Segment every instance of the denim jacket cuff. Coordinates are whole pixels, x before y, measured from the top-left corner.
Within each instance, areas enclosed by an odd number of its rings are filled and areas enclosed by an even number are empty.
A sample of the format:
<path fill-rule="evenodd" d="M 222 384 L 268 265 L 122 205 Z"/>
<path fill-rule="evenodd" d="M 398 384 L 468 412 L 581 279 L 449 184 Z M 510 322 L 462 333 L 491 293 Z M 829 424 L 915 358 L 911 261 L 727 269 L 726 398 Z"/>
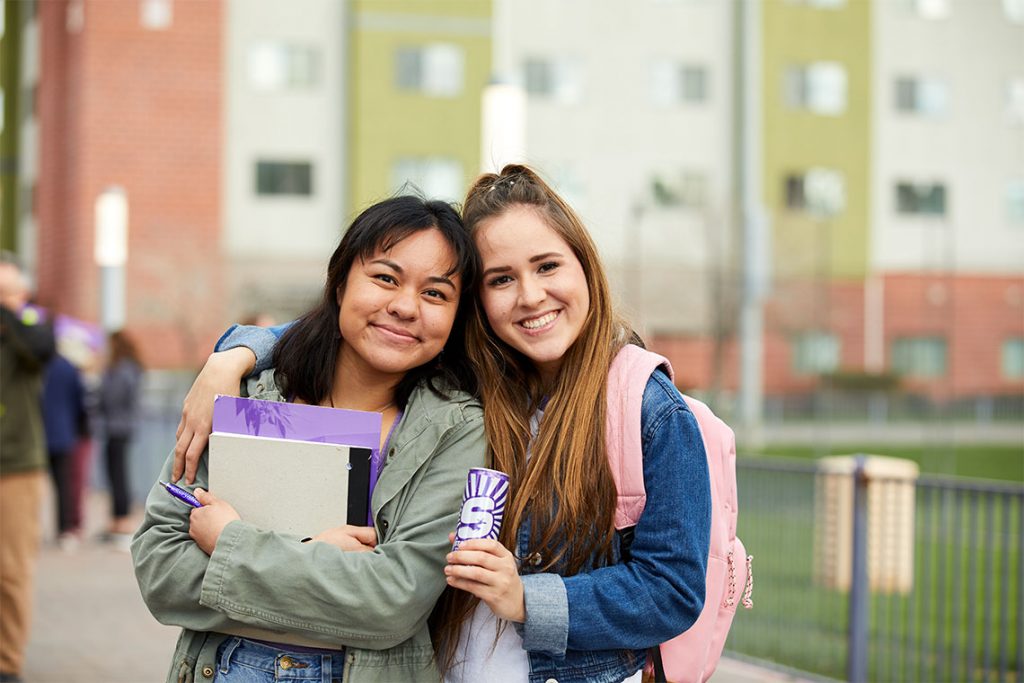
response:
<path fill-rule="evenodd" d="M 255 375 L 271 367 L 274 347 L 278 339 L 274 333 L 268 329 L 255 326 L 246 326 L 235 324 L 226 331 L 218 340 L 215 346 L 215 351 L 223 351 L 239 347 L 249 348 L 255 355 L 257 360 L 252 375 Z"/>
<path fill-rule="evenodd" d="M 526 623 L 517 626 L 523 639 L 523 648 L 527 651 L 537 651 L 557 657 L 564 657 L 567 647 L 569 621 L 567 592 L 562 578 L 556 574 L 542 573 L 522 576 L 526 614 Z"/>

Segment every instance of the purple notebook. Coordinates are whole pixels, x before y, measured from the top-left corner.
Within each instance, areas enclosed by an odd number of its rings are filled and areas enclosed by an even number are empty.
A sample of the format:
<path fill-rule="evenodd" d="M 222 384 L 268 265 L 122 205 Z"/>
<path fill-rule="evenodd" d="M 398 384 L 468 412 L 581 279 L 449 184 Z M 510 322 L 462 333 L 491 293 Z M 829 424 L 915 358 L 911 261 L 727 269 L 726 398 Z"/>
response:
<path fill-rule="evenodd" d="M 379 413 L 220 395 L 215 398 L 212 431 L 217 432 L 337 444 L 369 449 L 368 494 L 372 494 L 380 469 L 380 441 L 383 416 Z"/>

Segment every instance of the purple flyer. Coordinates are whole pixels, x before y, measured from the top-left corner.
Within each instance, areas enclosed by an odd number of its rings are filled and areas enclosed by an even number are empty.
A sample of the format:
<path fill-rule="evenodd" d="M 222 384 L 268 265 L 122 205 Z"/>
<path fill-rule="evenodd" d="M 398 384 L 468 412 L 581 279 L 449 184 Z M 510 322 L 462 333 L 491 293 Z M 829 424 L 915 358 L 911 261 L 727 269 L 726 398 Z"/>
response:
<path fill-rule="evenodd" d="M 220 395 L 215 400 L 213 418 L 213 431 L 240 434 L 307 441 L 332 443 L 369 448 L 376 451 L 379 447 L 382 418 L 381 413 L 323 407 L 304 404 L 288 403 Z"/>

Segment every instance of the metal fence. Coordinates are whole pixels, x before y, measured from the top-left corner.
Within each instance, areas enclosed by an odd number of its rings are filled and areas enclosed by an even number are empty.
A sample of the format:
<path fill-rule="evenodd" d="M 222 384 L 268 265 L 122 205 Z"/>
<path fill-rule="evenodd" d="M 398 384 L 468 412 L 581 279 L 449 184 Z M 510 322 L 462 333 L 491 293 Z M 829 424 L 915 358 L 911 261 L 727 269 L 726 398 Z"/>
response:
<path fill-rule="evenodd" d="M 731 654 L 781 668 L 795 670 L 810 678 L 882 681 L 1001 681 L 1024 683 L 1024 592 L 1024 566 L 1021 549 L 1024 526 L 1024 486 L 925 476 L 910 484 L 911 504 L 885 493 L 887 486 L 906 490 L 908 482 L 875 478 L 863 482 L 867 509 L 879 500 L 891 502 L 881 518 L 866 509 L 860 524 L 867 555 L 858 593 L 854 563 L 854 476 L 838 488 L 826 486 L 817 462 L 774 458 L 746 458 L 737 463 L 740 498 L 739 533 L 754 559 L 754 609 L 737 613 L 726 647 Z M 187 373 L 149 373 L 141 429 L 133 443 L 132 488 L 137 502 L 143 500 L 172 446 L 184 396 L 194 376 Z M 888 583 L 872 573 L 873 562 L 890 575 Z M 851 597 L 863 596 L 860 615 L 851 609 Z M 894 528 L 913 538 L 906 544 Z M 859 633 L 850 628 L 863 616 Z"/>
<path fill-rule="evenodd" d="M 856 681 L 1023 681 L 1024 649 L 1024 567 L 1021 550 L 1024 521 L 1024 486 L 927 476 L 915 480 L 863 476 L 862 468 L 837 481 L 813 462 L 742 458 L 737 466 L 740 495 L 739 533 L 754 559 L 754 609 L 737 615 L 726 647 L 731 653 L 826 678 Z"/>
<path fill-rule="evenodd" d="M 939 419 L 984 424 L 1007 422 L 1018 423 L 1024 420 L 1024 397 L 1019 394 L 962 397 L 952 400 L 936 400 L 926 396 L 903 392 L 860 392 L 819 391 L 810 393 L 765 397 L 765 419 L 772 423 L 816 419 L 864 422 L 880 424 Z"/>

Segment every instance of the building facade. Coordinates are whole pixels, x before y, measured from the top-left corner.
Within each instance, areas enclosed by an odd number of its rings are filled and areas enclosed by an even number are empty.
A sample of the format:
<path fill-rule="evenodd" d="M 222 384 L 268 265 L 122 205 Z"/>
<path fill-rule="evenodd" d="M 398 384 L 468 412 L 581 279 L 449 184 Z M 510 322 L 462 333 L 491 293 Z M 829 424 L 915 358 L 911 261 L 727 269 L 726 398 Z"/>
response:
<path fill-rule="evenodd" d="M 54 0 L 3 4 L 3 241 L 34 266 L 42 303 L 87 320 L 101 319 L 101 271 L 94 258 L 97 199 L 113 187 L 126 196 L 129 219 L 124 305 L 127 326 L 138 331 L 158 367 L 198 364 L 223 326 L 258 311 L 283 320 L 303 310 L 318 293 L 327 257 L 346 224 L 368 203 L 405 189 L 458 202 L 481 165 L 482 96 L 488 82 L 512 83 L 525 93 L 524 154 L 582 214 L 604 257 L 619 305 L 654 347 L 672 357 L 681 384 L 691 389 L 737 389 L 736 325 L 741 253 L 737 190 L 741 173 L 738 51 L 741 19 L 729 2 L 583 3 L 574 0 L 309 1 L 300 13 L 268 0 L 210 2 Z M 759 5 L 759 175 L 770 232 L 771 291 L 765 305 L 764 390 L 768 396 L 810 396 L 844 378 L 884 384 L 896 374 L 904 391 L 931 398 L 1020 395 L 1024 388 L 1024 15 L 1018 0 L 782 0 Z"/>

